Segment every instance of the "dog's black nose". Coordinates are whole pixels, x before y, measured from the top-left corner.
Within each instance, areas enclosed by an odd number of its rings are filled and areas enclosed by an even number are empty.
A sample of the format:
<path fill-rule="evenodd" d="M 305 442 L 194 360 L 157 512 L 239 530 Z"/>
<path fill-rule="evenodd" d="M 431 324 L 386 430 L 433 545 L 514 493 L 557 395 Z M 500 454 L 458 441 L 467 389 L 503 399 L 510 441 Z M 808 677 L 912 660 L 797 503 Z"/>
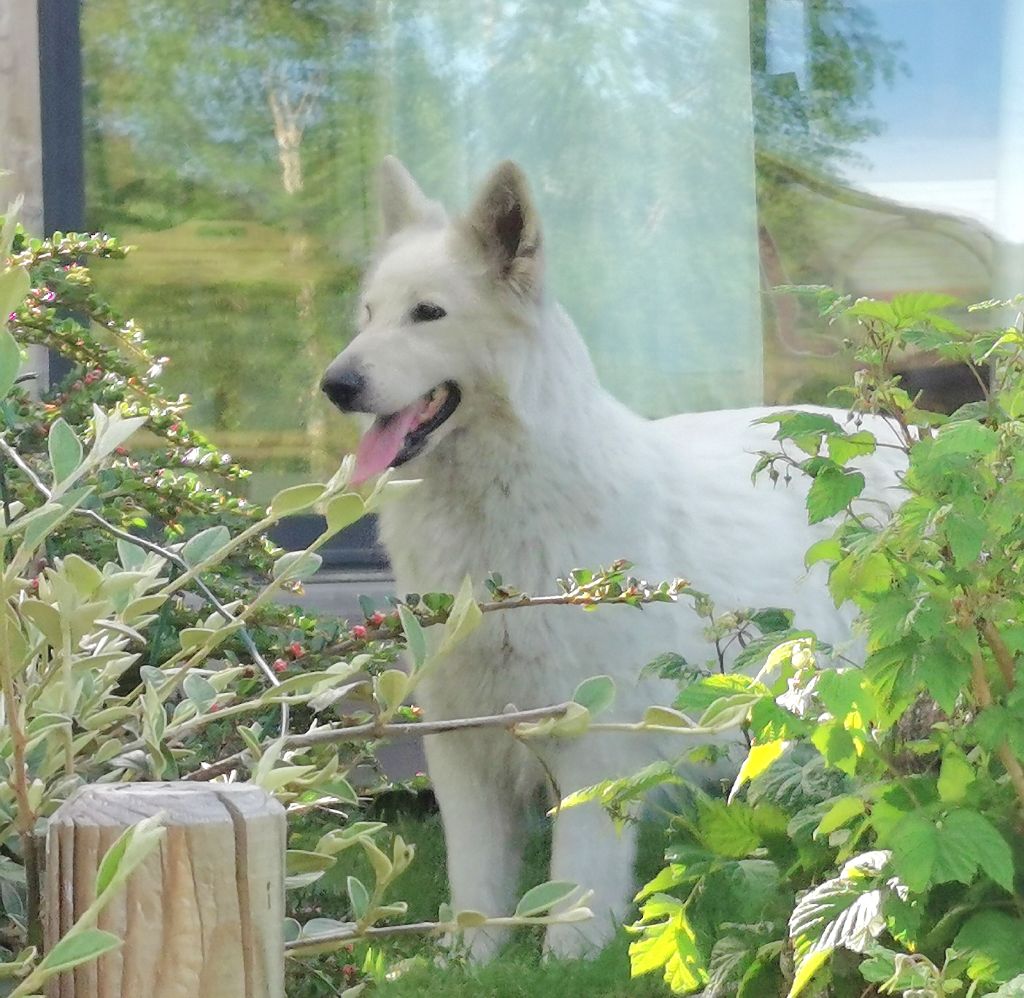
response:
<path fill-rule="evenodd" d="M 351 411 L 359 409 L 359 397 L 365 387 L 365 379 L 357 370 L 349 367 L 335 370 L 329 367 L 321 382 L 321 389 L 332 403 L 343 411 Z"/>

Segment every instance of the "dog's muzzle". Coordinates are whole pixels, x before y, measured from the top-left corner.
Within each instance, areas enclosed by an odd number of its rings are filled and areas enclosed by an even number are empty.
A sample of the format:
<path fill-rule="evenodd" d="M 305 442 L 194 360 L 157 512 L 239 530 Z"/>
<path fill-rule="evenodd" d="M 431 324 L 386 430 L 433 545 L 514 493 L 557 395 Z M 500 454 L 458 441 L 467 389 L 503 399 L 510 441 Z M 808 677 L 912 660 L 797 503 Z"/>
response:
<path fill-rule="evenodd" d="M 362 397 L 366 387 L 365 378 L 355 369 L 347 366 L 335 369 L 333 365 L 327 369 L 321 382 L 321 389 L 331 402 L 342 412 L 365 411 L 362 407 L 364 403 Z"/>

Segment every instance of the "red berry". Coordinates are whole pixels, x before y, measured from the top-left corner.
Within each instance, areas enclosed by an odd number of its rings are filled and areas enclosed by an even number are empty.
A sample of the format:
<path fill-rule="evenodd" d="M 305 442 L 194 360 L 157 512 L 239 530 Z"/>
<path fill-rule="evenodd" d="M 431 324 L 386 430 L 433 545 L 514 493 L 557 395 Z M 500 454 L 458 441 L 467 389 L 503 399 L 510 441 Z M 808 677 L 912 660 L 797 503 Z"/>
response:
<path fill-rule="evenodd" d="M 221 708 L 221 704 L 214 702 L 209 707 L 209 712 L 212 713 L 218 712 Z"/>
<path fill-rule="evenodd" d="M 353 978 L 357 975 L 358 971 L 356 966 L 352 964 L 345 964 L 342 969 L 343 976 L 347 979 Z"/>
<path fill-rule="evenodd" d="M 288 650 L 294 658 L 300 658 L 304 653 L 304 647 L 298 642 L 294 642 L 289 645 Z"/>
<path fill-rule="evenodd" d="M 367 628 L 362 625 L 356 625 L 351 628 L 351 634 L 354 638 L 361 639 L 365 639 L 367 635 Z"/>
<path fill-rule="evenodd" d="M 379 627 L 386 619 L 385 615 L 379 611 L 372 614 L 369 620 L 372 625 Z"/>
<path fill-rule="evenodd" d="M 284 659 L 278 658 L 274 662 L 272 667 L 276 673 L 282 673 L 288 669 L 288 663 Z"/>

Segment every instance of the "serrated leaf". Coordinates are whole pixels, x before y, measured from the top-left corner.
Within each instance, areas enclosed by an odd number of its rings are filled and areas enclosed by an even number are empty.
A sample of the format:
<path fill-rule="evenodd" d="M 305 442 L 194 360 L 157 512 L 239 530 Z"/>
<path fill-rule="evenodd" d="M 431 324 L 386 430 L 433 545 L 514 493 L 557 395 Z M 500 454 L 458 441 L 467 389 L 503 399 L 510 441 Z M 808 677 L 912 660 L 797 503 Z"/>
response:
<path fill-rule="evenodd" d="M 322 497 L 325 491 L 325 486 L 318 483 L 310 483 L 294 486 L 284 489 L 277 493 L 271 501 L 268 512 L 278 518 L 293 514 L 310 508 Z"/>
<path fill-rule="evenodd" d="M 946 802 L 957 803 L 963 800 L 970 785 L 976 780 L 977 776 L 974 769 L 961 752 L 954 748 L 949 748 L 944 754 L 940 769 L 937 786 L 940 799 Z"/>
<path fill-rule="evenodd" d="M 854 458 L 871 454 L 876 450 L 876 441 L 874 435 L 870 432 L 865 430 L 846 435 L 835 435 L 828 437 L 828 456 L 839 465 L 843 465 Z"/>
<path fill-rule="evenodd" d="M 1000 983 L 1008 981 L 1024 972 L 1024 949 L 1021 945 L 1021 940 L 1024 936 L 1024 920 L 1002 912 L 989 910 L 976 913 L 966 921 L 953 942 L 953 946 L 956 951 L 967 955 L 967 974 L 971 979 L 984 983 Z"/>
<path fill-rule="evenodd" d="M 805 555 L 805 567 L 809 568 L 816 563 L 820 561 L 837 562 L 842 556 L 842 546 L 837 538 L 826 538 L 811 545 Z"/>
<path fill-rule="evenodd" d="M 60 417 L 52 425 L 47 439 L 49 456 L 53 475 L 54 486 L 69 479 L 83 462 L 83 445 L 71 427 L 64 418 Z"/>
<path fill-rule="evenodd" d="M 229 543 L 231 539 L 230 531 L 223 525 L 216 525 L 202 531 L 189 539 L 182 550 L 181 555 L 183 559 L 189 567 L 193 568 L 210 558 Z"/>
<path fill-rule="evenodd" d="M 788 994 L 787 998 L 797 998 L 811 982 L 814 977 L 830 958 L 831 954 L 828 950 L 818 950 L 809 953 L 797 963 L 793 981 Z"/>
<path fill-rule="evenodd" d="M 825 813 L 815 830 L 815 837 L 828 835 L 846 824 L 852 819 L 865 812 L 865 804 L 861 798 L 852 796 L 844 796 L 833 802 Z"/>
<path fill-rule="evenodd" d="M 941 840 L 945 850 L 958 852 L 970 857 L 971 861 L 998 884 L 1008 891 L 1013 892 L 1014 872 L 1013 857 L 1009 845 L 993 824 L 981 812 L 965 809 L 959 809 L 948 814 L 945 819 L 941 831 Z M 937 864 L 936 874 L 941 873 L 941 867 Z"/>
<path fill-rule="evenodd" d="M 122 940 L 112 933 L 97 929 L 85 929 L 70 933 L 63 938 L 48 952 L 39 966 L 39 969 L 51 973 L 57 973 L 75 967 L 99 957 L 106 953 L 118 948 L 122 945 Z"/>
<path fill-rule="evenodd" d="M 573 695 L 573 700 L 584 707 L 594 716 L 610 707 L 615 698 L 616 690 L 614 680 L 608 675 L 599 675 L 583 680 L 577 687 Z"/>
<path fill-rule="evenodd" d="M 518 917 L 531 917 L 548 911 L 554 906 L 574 893 L 579 888 L 574 883 L 562 881 L 549 881 L 536 886 L 527 891 L 518 902 L 514 914 Z"/>
<path fill-rule="evenodd" d="M 827 881 L 804 894 L 797 903 L 790 918 L 789 931 L 798 951 L 805 953 L 820 951 L 830 952 L 839 947 L 863 954 L 867 951 L 871 943 L 886 927 L 882 914 L 883 892 L 873 879 L 857 880 L 836 878 Z"/>
<path fill-rule="evenodd" d="M 750 749 L 738 773 L 728 798 L 731 803 L 743 785 L 763 774 L 783 755 L 789 743 L 780 739 L 753 745 Z"/>
<path fill-rule="evenodd" d="M 846 509 L 850 502 L 862 492 L 866 483 L 864 475 L 857 471 L 846 471 L 831 465 L 823 468 L 814 478 L 807 495 L 806 502 L 809 523 L 816 524 L 833 516 Z"/>

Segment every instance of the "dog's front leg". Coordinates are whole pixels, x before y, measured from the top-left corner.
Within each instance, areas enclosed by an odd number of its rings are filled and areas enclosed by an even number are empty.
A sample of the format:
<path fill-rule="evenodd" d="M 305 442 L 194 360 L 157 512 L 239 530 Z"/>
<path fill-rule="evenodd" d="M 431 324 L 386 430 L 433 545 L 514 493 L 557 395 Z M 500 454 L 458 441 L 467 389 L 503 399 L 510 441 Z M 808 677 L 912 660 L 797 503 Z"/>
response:
<path fill-rule="evenodd" d="M 595 914 L 592 920 L 548 927 L 544 947 L 546 953 L 561 958 L 594 956 L 610 942 L 626 916 L 635 890 L 634 867 L 636 852 L 636 831 L 631 823 L 617 830 L 607 812 L 598 804 L 589 803 L 558 812 L 554 819 L 550 879 L 571 882 L 594 892 L 587 904 Z M 612 756 L 610 738 L 603 743 L 585 737 L 576 741 L 565 740 L 551 760 L 551 766 L 563 796 L 616 775 L 623 760 Z"/>
<path fill-rule="evenodd" d="M 494 916 L 510 914 L 514 905 L 521 864 L 526 822 L 524 808 L 516 792 L 517 784 L 508 734 L 478 731 L 435 736 L 425 739 L 429 772 L 440 807 L 446 842 L 452 906 L 456 911 L 470 909 Z M 507 929 L 468 929 L 464 935 L 472 960 L 488 961 L 506 940 Z"/>

